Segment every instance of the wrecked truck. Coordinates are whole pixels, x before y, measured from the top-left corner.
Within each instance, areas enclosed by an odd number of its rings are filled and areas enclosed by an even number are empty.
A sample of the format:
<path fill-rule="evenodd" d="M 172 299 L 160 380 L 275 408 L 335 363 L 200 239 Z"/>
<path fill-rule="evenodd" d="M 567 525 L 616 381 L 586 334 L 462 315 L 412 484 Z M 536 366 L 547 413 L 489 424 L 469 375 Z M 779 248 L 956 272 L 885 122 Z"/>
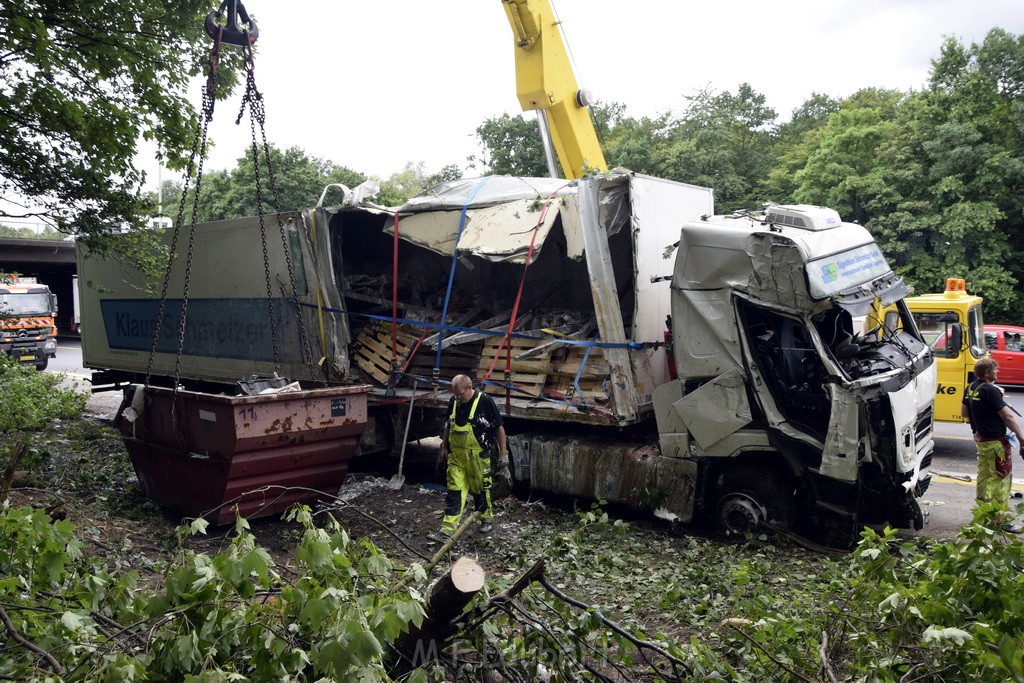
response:
<path fill-rule="evenodd" d="M 573 181 L 495 176 L 446 182 L 395 208 L 377 206 L 347 187 L 341 203 L 267 218 L 281 223 L 287 238 L 266 245 L 274 302 L 269 316 L 257 217 L 196 225 L 187 330 L 176 340 L 181 303 L 172 296 L 187 274 L 175 262 L 159 340 L 152 340 L 160 305 L 153 282 L 130 266 L 80 250 L 84 364 L 95 370 L 94 385 L 125 389 L 144 380 L 216 392 L 252 375 L 268 375 L 274 369 L 291 378 L 370 383 L 368 424 L 359 449 L 367 456 L 440 431 L 451 376 L 466 373 L 495 398 L 506 418 L 515 478 L 543 491 L 619 502 L 686 522 L 702 519 L 736 533 L 765 525 L 810 535 L 817 529 L 875 523 L 920 528 L 923 519 L 917 499 L 928 486 L 935 376 L 933 356 L 901 301 L 906 292 L 867 231 L 820 207 L 770 207 L 765 214 L 714 215 L 712 190 L 626 172 L 614 172 Z M 875 304 L 894 305 L 905 321 L 898 331 L 870 337 L 856 334 L 852 322 Z M 271 358 L 270 332 L 283 341 L 280 358 Z"/>

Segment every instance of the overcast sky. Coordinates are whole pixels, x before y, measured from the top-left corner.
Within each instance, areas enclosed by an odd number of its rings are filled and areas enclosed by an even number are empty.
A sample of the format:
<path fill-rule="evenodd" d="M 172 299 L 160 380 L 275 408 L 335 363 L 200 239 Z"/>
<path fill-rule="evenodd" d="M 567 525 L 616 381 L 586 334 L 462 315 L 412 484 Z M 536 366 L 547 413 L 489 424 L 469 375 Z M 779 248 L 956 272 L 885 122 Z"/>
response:
<path fill-rule="evenodd" d="M 283 149 L 292 146 L 360 172 L 386 178 L 409 162 L 423 162 L 427 174 L 453 163 L 465 169 L 467 156 L 480 152 L 473 131 L 487 118 L 520 111 L 515 91 L 512 33 L 499 0 L 390 0 L 383 2 L 245 0 L 245 7 L 260 25 L 255 80 L 265 96 L 267 140 Z M 938 53 L 944 36 L 954 36 L 966 43 L 980 42 L 994 26 L 1018 35 L 1024 33 L 1024 1 L 1015 0 L 723 0 L 696 3 L 683 0 L 554 0 L 581 83 L 601 102 L 621 102 L 634 118 L 683 109 L 685 96 L 709 86 L 717 92 L 734 91 L 741 82 L 748 82 L 784 120 L 814 91 L 842 98 L 866 86 L 918 90 L 926 84 L 930 62 Z M 217 143 L 206 169 L 230 169 L 246 150 L 249 134 L 247 122 L 235 127 L 239 98 L 219 103 L 209 134 Z M 156 187 L 156 163 L 139 159 L 150 175 L 148 185 Z M 194 101 L 198 107 L 201 92 L 197 83 Z"/>

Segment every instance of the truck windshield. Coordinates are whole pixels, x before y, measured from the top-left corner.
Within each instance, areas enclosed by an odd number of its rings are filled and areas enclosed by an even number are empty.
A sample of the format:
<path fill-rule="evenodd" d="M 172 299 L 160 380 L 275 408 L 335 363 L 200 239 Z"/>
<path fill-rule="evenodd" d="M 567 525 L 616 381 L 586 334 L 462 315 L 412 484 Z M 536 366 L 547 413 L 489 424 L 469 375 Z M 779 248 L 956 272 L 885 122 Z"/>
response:
<path fill-rule="evenodd" d="M 50 311 L 48 294 L 44 292 L 36 293 L 12 293 L 0 294 L 0 316 L 48 315 Z"/>

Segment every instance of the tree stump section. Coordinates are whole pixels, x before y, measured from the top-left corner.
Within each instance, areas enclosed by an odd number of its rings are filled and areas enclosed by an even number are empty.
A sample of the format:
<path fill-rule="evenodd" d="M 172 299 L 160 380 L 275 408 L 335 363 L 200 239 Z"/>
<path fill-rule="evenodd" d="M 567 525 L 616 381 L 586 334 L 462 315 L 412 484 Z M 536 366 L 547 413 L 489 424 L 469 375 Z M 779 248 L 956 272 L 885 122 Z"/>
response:
<path fill-rule="evenodd" d="M 473 598 L 484 586 L 485 573 L 481 566 L 470 557 L 460 557 L 446 574 L 438 579 L 428 588 L 425 609 L 426 615 L 421 627 L 412 629 L 399 638 L 395 645 L 402 656 L 414 668 L 439 657 L 444 642 L 454 631 L 457 620 Z"/>

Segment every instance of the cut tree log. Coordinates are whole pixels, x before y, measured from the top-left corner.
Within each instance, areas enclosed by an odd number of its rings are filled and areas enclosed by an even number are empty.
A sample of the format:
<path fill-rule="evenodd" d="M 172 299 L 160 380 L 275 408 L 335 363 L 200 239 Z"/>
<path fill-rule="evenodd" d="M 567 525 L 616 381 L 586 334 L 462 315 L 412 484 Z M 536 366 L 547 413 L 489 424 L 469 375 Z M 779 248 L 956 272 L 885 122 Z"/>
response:
<path fill-rule="evenodd" d="M 419 628 L 413 628 L 396 641 L 395 646 L 406 665 L 417 667 L 438 658 L 444 646 L 444 642 L 455 630 L 457 620 L 473 598 L 484 586 L 485 573 L 481 566 L 471 558 L 463 556 L 456 561 L 448 572 L 436 580 L 427 590 L 424 621 Z"/>

